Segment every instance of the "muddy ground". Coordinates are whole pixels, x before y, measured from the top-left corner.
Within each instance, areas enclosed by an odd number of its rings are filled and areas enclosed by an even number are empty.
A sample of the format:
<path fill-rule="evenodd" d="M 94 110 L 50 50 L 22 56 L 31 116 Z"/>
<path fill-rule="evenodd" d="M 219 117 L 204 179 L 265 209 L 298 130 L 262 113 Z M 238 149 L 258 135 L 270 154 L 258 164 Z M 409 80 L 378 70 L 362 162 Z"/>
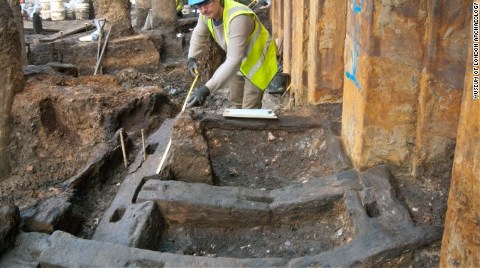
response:
<path fill-rule="evenodd" d="M 13 112 L 13 129 L 10 148 L 12 154 L 11 161 L 13 170 L 10 178 L 0 182 L 0 196 L 12 196 L 20 210 L 24 210 L 38 201 L 62 193 L 65 189 L 64 182 L 78 173 L 101 151 L 119 129 L 123 129 L 128 143 L 128 161 L 132 161 L 141 149 L 141 129 L 147 136 L 157 130 L 165 119 L 174 117 L 179 112 L 192 81 L 181 58 L 180 63 L 165 71 L 150 73 L 127 68 L 104 75 L 74 77 L 54 72 L 46 67 L 31 68 L 27 75 L 25 89 L 15 97 Z M 414 221 L 419 224 L 443 226 L 449 185 L 450 167 L 441 162 L 430 174 L 413 180 L 407 171 L 391 166 L 399 198 L 406 204 Z M 122 159 L 114 159 L 102 180 L 83 189 L 75 196 L 74 214 L 79 216 L 80 225 L 73 235 L 87 239 L 91 238 L 99 219 L 114 197 L 120 184 L 127 174 Z M 279 115 L 293 114 L 326 119 L 331 122 L 336 135 L 340 134 L 341 104 L 333 104 L 310 107 L 289 107 L 289 94 L 279 95 L 265 95 L 264 108 L 274 108 Z M 389 267 L 422 267 L 438 265 L 440 241 L 423 249 L 406 253 L 393 260 L 387 260 L 383 265 Z M 305 234 L 296 236 L 296 242 L 281 235 L 282 226 L 275 230 L 281 233 L 262 230 L 257 232 L 270 232 L 272 241 L 264 241 L 266 247 L 279 241 L 298 246 L 298 253 L 285 252 L 280 249 L 275 252 L 276 257 L 297 257 L 309 251 L 314 253 L 322 249 L 312 249 L 303 237 L 310 237 L 306 224 L 314 227 L 317 223 L 310 221 L 298 222 L 296 228 Z M 225 89 L 210 97 L 202 110 L 207 113 L 220 113 L 228 106 L 227 93 Z M 247 174 L 243 176 L 242 187 L 259 186 L 256 177 L 268 178 L 276 168 L 266 163 L 263 174 Z M 321 173 L 327 174 L 332 171 L 320 165 L 313 165 L 305 168 L 304 174 L 290 174 L 299 180 L 303 177 L 317 176 Z M 193 249 L 191 244 L 167 244 L 161 246 L 187 254 L 191 251 L 209 253 L 207 244 L 201 249 Z M 261 187 L 272 189 L 284 186 L 285 181 L 267 180 Z M 215 166 L 216 172 L 237 176 L 239 172 L 228 167 Z M 179 230 L 202 240 L 199 230 Z M 243 257 L 242 252 L 229 252 L 227 247 L 222 255 L 236 257 Z M 242 132 L 242 140 L 255 139 L 255 133 Z M 288 159 L 291 165 L 306 165 L 301 159 Z M 242 144 L 233 144 L 240 153 L 240 157 L 248 159 L 248 154 L 242 154 Z M 269 24 L 267 10 L 262 12 L 262 19 Z M 265 252 L 250 252 L 257 257 L 268 256 Z M 216 133 L 218 139 L 229 139 L 221 133 Z M 223 241 L 213 241 L 219 246 Z M 224 181 L 223 185 L 229 185 L 229 181 Z M 250 243 L 245 239 L 246 248 Z M 331 248 L 331 244 L 324 247 Z"/>

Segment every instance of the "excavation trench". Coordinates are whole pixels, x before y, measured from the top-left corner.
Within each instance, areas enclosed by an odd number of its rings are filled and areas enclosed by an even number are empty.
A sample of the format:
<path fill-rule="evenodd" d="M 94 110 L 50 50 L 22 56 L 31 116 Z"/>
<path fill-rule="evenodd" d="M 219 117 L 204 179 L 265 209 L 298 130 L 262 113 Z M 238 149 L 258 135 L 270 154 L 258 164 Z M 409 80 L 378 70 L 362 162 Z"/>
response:
<path fill-rule="evenodd" d="M 177 115 L 191 82 L 184 62 L 190 33 L 184 29 L 185 37 L 180 38 L 173 32 L 152 31 L 144 34 L 112 40 L 102 70 L 110 75 L 89 76 L 96 61 L 97 44 L 93 43 L 77 43 L 80 33 L 33 46 L 28 61 L 33 64 L 44 64 L 54 61 L 74 63 L 30 67 L 25 70 L 26 86 L 15 98 L 13 113 L 14 130 L 11 145 L 13 170 L 11 178 L 1 185 L 1 191 L 11 194 L 22 211 L 23 229 L 28 237 L 47 232 L 48 245 L 35 249 L 38 266 L 165 266 L 227 267 L 252 266 L 298 267 L 319 266 L 325 267 L 379 266 L 387 260 L 412 251 L 441 238 L 440 228 L 414 223 L 404 204 L 396 196 L 394 181 L 387 167 L 381 165 L 362 172 L 353 169 L 340 144 L 341 104 L 317 105 L 304 113 L 279 114 L 279 120 L 231 119 L 219 115 L 227 104 L 227 92 L 223 89 L 210 96 L 205 105 Z M 173 143 L 165 165 L 159 175 L 155 172 L 170 139 Z M 120 139 L 120 129 L 125 136 L 128 165 L 124 167 Z M 141 130 L 146 134 L 146 151 L 142 151 Z M 267 100 L 275 98 L 265 93 L 266 107 L 273 108 Z M 26 245 L 35 247 L 35 243 L 27 240 Z"/>
<path fill-rule="evenodd" d="M 310 190 L 323 185 L 328 189 L 335 183 L 357 187 L 356 174 L 347 172 L 340 176 L 324 177 L 349 168 L 349 162 L 344 158 L 333 157 L 333 152 L 341 153 L 331 130 L 300 117 L 285 118 L 279 122 L 256 120 L 231 120 L 216 116 L 208 116 L 196 121 L 194 113 L 186 113 L 167 123 L 163 131 L 159 131 L 149 145 L 161 151 L 165 146 L 159 146 L 154 140 L 165 141 L 172 128 L 172 149 L 165 172 L 158 176 L 150 176 L 136 185 L 138 193 L 133 198 L 133 203 L 115 201 L 92 238 L 106 241 L 125 242 L 138 247 L 184 255 L 241 258 L 262 258 L 269 257 L 292 258 L 318 254 L 342 245 L 354 239 L 352 220 L 344 202 L 343 191 Z M 199 183 L 199 177 L 210 177 L 209 181 Z M 127 236 L 132 234 L 139 234 L 135 239 Z M 147 157 L 159 157 L 154 152 Z M 143 174 L 140 167 L 138 175 Z"/>
<path fill-rule="evenodd" d="M 39 135 L 30 137 L 36 146 L 19 142 L 26 138 L 19 135 L 15 145 L 31 148 L 56 163 L 66 156 L 70 158 L 73 177 L 56 182 L 54 191 L 33 206 L 22 210 L 25 231 L 52 233 L 49 244 L 40 257 L 43 264 L 61 263 L 65 256 L 60 253 L 71 245 L 90 243 L 84 247 L 108 252 L 113 243 L 131 248 L 154 250 L 159 255 L 152 255 L 149 260 L 160 265 L 237 266 L 248 260 L 260 266 L 279 265 L 305 266 L 314 265 L 350 266 L 358 262 L 373 262 L 428 243 L 440 237 L 441 231 L 436 228 L 415 226 L 404 206 L 397 200 L 391 184 L 392 178 L 386 167 L 381 166 L 362 172 L 354 171 L 343 153 L 339 138 L 339 105 L 324 106 L 317 112 L 322 121 L 300 116 L 279 113 L 279 120 L 233 119 L 205 112 L 202 108 L 192 109 L 174 117 L 180 105 L 162 89 L 154 87 L 126 89 L 114 86 L 114 77 L 76 78 L 34 76 L 30 79 L 45 81 L 39 87 L 29 83 L 23 98 L 18 99 L 16 114 L 17 132 L 34 124 L 39 126 Z M 95 151 L 63 150 L 59 148 L 84 148 L 82 140 L 97 137 Z M 124 130 L 128 156 L 128 169 L 123 166 L 119 129 Z M 139 261 L 128 255 L 117 256 L 112 250 L 112 260 L 128 263 L 146 261 L 139 252 Z M 171 138 L 172 146 L 163 169 L 156 175 L 156 170 Z M 147 133 L 144 153 L 140 135 L 141 128 Z M 62 144 L 67 136 L 76 137 L 76 143 Z M 34 179 L 44 175 L 39 172 L 23 173 Z M 17 161 L 28 161 L 27 155 L 17 155 Z M 69 236 L 61 231 L 65 231 L 88 240 Z M 72 249 L 80 255 L 89 253 Z M 66 171 L 58 169 L 60 177 Z M 93 130 L 102 131 L 92 136 Z M 106 253 L 101 258 L 111 258 Z"/>
<path fill-rule="evenodd" d="M 182 223 L 168 222 L 161 236 L 159 251 L 186 255 L 218 257 L 247 258 L 258 258 L 275 257 L 292 258 L 318 254 L 344 244 L 352 239 L 352 224 L 343 204 L 342 200 L 330 200 L 311 208 L 283 213 L 269 218 L 256 211 L 241 210 L 223 214 L 216 211 L 206 212 L 206 207 L 200 207 L 196 210 L 203 215 L 189 215 L 192 217 L 205 219 L 192 222 L 186 221 Z M 164 215 L 167 219 L 172 215 Z M 250 219 L 246 223 L 245 219 Z"/>
<path fill-rule="evenodd" d="M 140 168 L 135 176 L 131 173 L 130 184 L 135 185 L 135 194 L 123 194 L 124 198 L 117 198 L 104 216 L 92 239 L 123 244 L 134 247 L 172 253 L 182 256 L 222 257 L 240 259 L 280 258 L 310 262 L 308 255 L 315 259 L 322 255 L 334 255 L 341 251 L 362 252 L 345 259 L 349 261 L 382 258 L 383 254 L 407 247 L 412 240 L 422 243 L 440 235 L 440 230 L 416 228 L 410 218 L 407 211 L 396 199 L 390 183 L 391 179 L 387 167 L 380 167 L 361 173 L 351 169 L 348 159 L 344 157 L 334 127 L 327 123 L 316 123 L 303 117 L 286 115 L 279 120 L 242 120 L 225 118 L 219 115 L 210 115 L 197 110 L 182 114 L 161 131 L 162 135 L 168 135 L 171 128 L 172 145 L 166 165 L 158 175 L 153 175 L 148 164 Z M 370 251 L 364 252 L 360 249 L 376 240 L 377 235 L 381 241 Z M 159 159 L 166 146 L 157 146 L 157 151 L 149 156 Z"/>

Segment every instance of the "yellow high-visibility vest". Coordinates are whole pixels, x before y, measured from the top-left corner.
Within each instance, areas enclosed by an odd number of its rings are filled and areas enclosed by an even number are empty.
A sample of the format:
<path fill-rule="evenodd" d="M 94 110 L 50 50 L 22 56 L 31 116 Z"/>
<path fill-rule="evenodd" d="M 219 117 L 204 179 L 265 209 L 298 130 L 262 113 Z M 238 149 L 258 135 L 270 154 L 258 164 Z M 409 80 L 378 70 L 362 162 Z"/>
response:
<path fill-rule="evenodd" d="M 184 1 L 182 0 L 176 0 L 176 5 L 177 3 L 176 10 L 177 12 L 181 12 L 184 6 Z"/>
<path fill-rule="evenodd" d="M 242 61 L 240 69 L 241 73 L 251 81 L 254 85 L 263 90 L 265 90 L 277 72 L 278 71 L 277 54 L 277 48 L 275 43 L 266 29 L 260 22 L 258 18 L 254 12 L 244 5 L 231 0 L 224 0 L 223 24 L 224 34 L 227 46 L 228 48 L 229 36 L 229 25 L 232 19 L 238 15 L 249 15 L 253 17 L 255 22 L 254 30 L 247 39 L 246 57 Z M 214 39 L 217 41 L 214 33 L 213 20 L 205 17 L 201 14 L 201 19 L 208 27 Z"/>

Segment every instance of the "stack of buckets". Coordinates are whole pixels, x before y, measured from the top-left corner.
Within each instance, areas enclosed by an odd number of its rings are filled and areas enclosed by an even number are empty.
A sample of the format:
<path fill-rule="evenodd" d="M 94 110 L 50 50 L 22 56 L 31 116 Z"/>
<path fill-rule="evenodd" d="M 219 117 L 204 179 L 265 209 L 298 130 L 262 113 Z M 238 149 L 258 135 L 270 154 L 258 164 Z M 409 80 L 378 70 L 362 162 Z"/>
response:
<path fill-rule="evenodd" d="M 63 0 L 40 0 L 40 15 L 42 20 L 46 20 L 50 19 L 54 21 L 66 20 L 66 12 Z M 89 3 L 75 3 L 75 18 L 78 20 L 85 20 L 89 18 Z M 71 13 L 70 15 L 68 19 L 72 19 Z"/>
<path fill-rule="evenodd" d="M 43 20 L 47 20 L 51 18 L 50 5 L 50 0 L 40 0 L 40 15 L 42 19 Z"/>
<path fill-rule="evenodd" d="M 65 9 L 63 0 L 50 0 L 50 13 L 52 21 L 56 21 L 65 20 Z"/>
<path fill-rule="evenodd" d="M 89 3 L 78 3 L 76 4 L 75 5 L 75 16 L 77 20 L 85 20 L 89 18 Z"/>

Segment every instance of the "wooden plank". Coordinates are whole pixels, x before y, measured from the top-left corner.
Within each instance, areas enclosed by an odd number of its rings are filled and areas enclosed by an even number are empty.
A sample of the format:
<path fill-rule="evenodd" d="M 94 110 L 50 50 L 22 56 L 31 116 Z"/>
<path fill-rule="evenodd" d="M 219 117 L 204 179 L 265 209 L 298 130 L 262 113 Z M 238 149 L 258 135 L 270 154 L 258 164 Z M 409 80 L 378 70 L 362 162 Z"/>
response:
<path fill-rule="evenodd" d="M 291 70 L 292 44 L 292 4 L 291 0 L 283 0 L 284 6 L 284 12 L 283 19 L 284 17 L 283 26 L 283 72 L 286 73 L 291 74 Z"/>
<path fill-rule="evenodd" d="M 307 53 L 307 57 L 309 60 L 308 69 L 306 70 L 308 78 L 306 84 L 307 96 L 307 100 L 310 104 L 315 102 L 315 95 L 317 87 L 321 78 L 321 74 L 318 73 L 319 67 L 318 65 L 320 61 L 318 59 L 320 50 L 318 49 L 319 35 L 318 26 L 320 5 L 318 0 L 310 0 L 309 7 L 309 19 L 308 36 Z"/>
<path fill-rule="evenodd" d="M 70 28 L 75 27 L 80 25 L 84 27 L 85 27 L 85 23 L 89 24 L 90 25 L 92 24 L 92 20 L 65 20 L 61 21 L 42 21 L 42 27 L 44 31 L 49 32 L 67 31 Z M 28 20 L 23 20 L 24 29 L 27 30 L 33 30 L 33 25 L 32 21 Z"/>
<path fill-rule="evenodd" d="M 68 36 L 72 34 L 90 30 L 96 27 L 92 24 L 92 20 L 66 20 L 62 21 L 42 21 L 42 27 L 44 32 L 56 32 L 52 34 L 45 35 L 39 38 L 39 42 L 51 42 L 56 40 L 62 37 L 61 33 L 59 32 L 63 32 L 63 36 Z M 32 21 L 24 20 L 23 22 L 25 30 L 33 30 L 33 25 Z"/>
<path fill-rule="evenodd" d="M 63 29 L 62 25 L 58 24 L 52 24 L 47 21 L 42 21 L 42 28 L 44 32 L 55 32 L 62 31 Z M 29 20 L 24 20 L 23 22 L 24 28 L 25 30 L 29 30 L 33 31 L 33 22 Z"/>
<path fill-rule="evenodd" d="M 321 128 L 330 129 L 331 127 L 329 121 L 324 118 L 319 120 L 319 118 L 305 116 L 291 115 L 285 114 L 276 120 L 259 119 L 257 120 L 235 120 L 235 118 L 231 118 L 225 117 L 221 114 L 209 114 L 205 113 L 200 119 L 203 128 L 210 130 L 213 129 L 244 130 L 285 130 L 291 132 L 304 132 L 313 128 Z"/>
<path fill-rule="evenodd" d="M 72 34 L 88 30 L 92 28 L 94 28 L 92 24 L 88 23 L 89 24 L 80 25 L 80 24 L 72 26 L 64 31 L 62 31 L 64 37 Z M 44 38 L 40 38 L 39 41 L 42 42 L 51 42 L 56 40 L 62 37 L 62 36 L 61 32 L 57 32 L 57 33 L 50 35 Z"/>
<path fill-rule="evenodd" d="M 308 77 L 307 77 L 309 65 L 307 54 L 309 19 L 309 7 L 307 1 L 309 0 L 299 0 L 297 1 L 292 1 L 292 23 L 291 64 L 291 86 L 294 92 L 295 104 L 303 105 L 307 103 L 307 91 L 306 86 Z M 294 18 L 303 18 L 301 19 L 293 19 Z"/>
<path fill-rule="evenodd" d="M 223 114 L 224 117 L 229 117 L 248 118 L 252 118 L 271 119 L 277 119 L 277 117 L 274 112 L 270 109 L 226 109 Z"/>

